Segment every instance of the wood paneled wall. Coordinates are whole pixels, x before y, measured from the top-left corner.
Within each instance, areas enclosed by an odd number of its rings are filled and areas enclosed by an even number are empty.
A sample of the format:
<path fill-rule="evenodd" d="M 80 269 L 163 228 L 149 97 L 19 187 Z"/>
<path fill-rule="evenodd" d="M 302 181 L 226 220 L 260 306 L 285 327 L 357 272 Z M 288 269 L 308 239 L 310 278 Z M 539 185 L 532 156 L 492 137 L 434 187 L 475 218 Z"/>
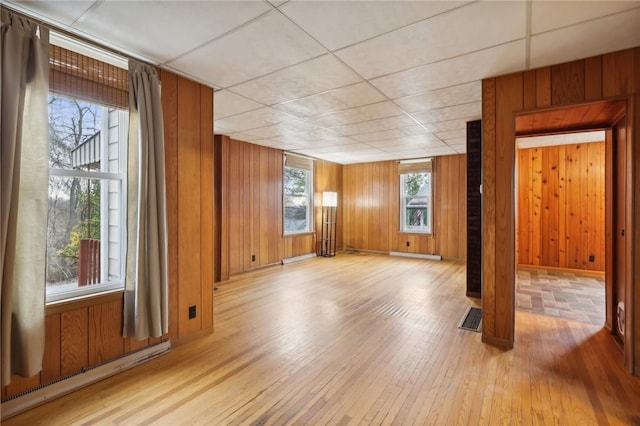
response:
<path fill-rule="evenodd" d="M 483 80 L 483 221 L 483 341 L 511 348 L 514 339 L 515 235 L 515 134 L 514 115 L 522 111 L 613 98 L 627 99 L 627 113 L 632 124 L 628 129 L 636 148 L 640 146 L 640 141 L 638 133 L 640 108 L 638 102 L 640 91 L 640 47 L 590 58 Z M 640 265 L 640 229 L 640 198 L 634 195 L 638 191 L 628 188 L 632 200 L 630 224 L 630 246 L 635 260 L 634 265 Z M 633 309 L 640 305 L 640 266 L 630 266 L 629 278 L 633 282 L 634 296 L 626 301 L 633 300 L 635 305 L 627 307 L 635 318 L 639 318 L 638 309 Z M 634 344 L 625 344 L 626 359 L 635 359 L 635 366 L 640 366 L 640 350 L 634 350 Z M 631 157 L 633 182 L 638 184 L 639 150 L 635 149 Z M 640 327 L 634 327 L 628 330 L 628 343 L 635 342 L 635 348 L 640 349 Z"/>
<path fill-rule="evenodd" d="M 343 189 L 343 165 L 323 160 L 315 160 L 315 177 L 314 181 L 315 191 L 315 225 L 316 223 L 315 249 L 316 253 L 320 253 L 322 234 L 322 208 L 321 204 L 323 191 L 334 191 L 338 193 L 338 206 L 336 212 L 336 249 L 340 251 L 343 247 L 343 232 L 344 228 L 343 217 L 343 211 L 344 207 L 343 200 L 345 195 Z"/>
<path fill-rule="evenodd" d="M 517 254 L 518 264 L 601 271 L 605 269 L 605 142 L 596 143 L 578 144 L 522 149 L 518 150 L 517 163 Z M 590 255 L 595 259 L 590 261 Z"/>
<path fill-rule="evenodd" d="M 164 70 L 160 74 L 162 85 L 162 95 L 165 135 L 169 245 L 170 313 L 169 335 L 174 341 L 213 331 L 214 233 L 214 192 L 213 93 L 212 89 Z M 196 306 L 196 318 L 188 319 L 189 306 Z"/>
<path fill-rule="evenodd" d="M 291 236 L 283 236 L 283 223 L 282 212 L 283 194 L 282 189 L 283 151 L 231 139 L 226 136 L 215 135 L 215 142 L 221 153 L 220 164 L 221 169 L 222 231 L 220 240 L 221 252 L 221 280 L 227 279 L 231 275 L 280 262 L 283 259 L 295 257 L 316 252 L 316 234 L 321 232 L 320 223 L 320 193 L 325 190 L 335 190 L 341 193 L 341 165 L 320 160 L 315 161 L 314 187 L 315 195 L 315 232 Z"/>
<path fill-rule="evenodd" d="M 213 90 L 165 71 L 161 71 L 166 163 L 169 241 L 170 316 L 169 336 L 174 342 L 213 331 L 213 171 Z M 10 385 L 2 388 L 2 396 L 6 397 L 30 388 L 158 342 L 160 339 L 147 339 L 138 342 L 133 338 L 122 339 L 123 292 L 118 292 L 70 302 L 57 303 L 47 307 L 43 372 L 30 378 L 13 377 Z M 187 308 L 196 304 L 198 317 L 189 321 Z"/>
<path fill-rule="evenodd" d="M 343 181 L 344 203 L 343 214 L 344 228 L 344 243 L 346 248 L 384 252 L 392 251 L 425 254 L 437 254 L 450 259 L 466 259 L 466 156 L 462 155 L 437 157 L 434 168 L 434 235 L 401 233 L 399 229 L 399 186 L 398 163 L 394 161 L 354 164 L 343 166 Z"/>

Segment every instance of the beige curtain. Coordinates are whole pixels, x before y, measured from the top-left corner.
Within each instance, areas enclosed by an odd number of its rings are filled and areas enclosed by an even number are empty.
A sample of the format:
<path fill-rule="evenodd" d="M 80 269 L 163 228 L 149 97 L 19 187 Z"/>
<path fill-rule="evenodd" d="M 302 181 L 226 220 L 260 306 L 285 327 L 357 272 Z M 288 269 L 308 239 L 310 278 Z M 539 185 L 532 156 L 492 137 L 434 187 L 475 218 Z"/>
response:
<path fill-rule="evenodd" d="M 153 67 L 131 60 L 129 64 L 129 83 L 130 117 L 127 187 L 127 251 L 125 289 L 124 336 L 134 336 L 139 340 L 149 337 L 159 337 L 168 331 L 168 294 L 166 206 L 163 127 L 159 77 Z"/>
<path fill-rule="evenodd" d="M 48 91 L 48 31 L 29 20 L 16 16 L 3 8 L 1 15 L 0 79 L 1 115 L 0 121 L 1 135 L 0 177 L 1 196 L 0 215 L 1 312 L 1 363 L 2 385 L 10 384 L 12 372 L 28 378 L 41 370 L 44 351 L 45 305 L 45 272 L 48 190 L 48 160 L 49 156 L 47 99 Z"/>

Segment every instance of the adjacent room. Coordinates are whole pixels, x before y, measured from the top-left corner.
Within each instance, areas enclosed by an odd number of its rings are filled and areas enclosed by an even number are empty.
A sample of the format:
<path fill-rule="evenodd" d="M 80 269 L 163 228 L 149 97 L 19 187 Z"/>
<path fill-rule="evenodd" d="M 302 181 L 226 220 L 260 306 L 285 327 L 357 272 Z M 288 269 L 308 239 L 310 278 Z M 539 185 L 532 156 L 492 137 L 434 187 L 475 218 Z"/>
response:
<path fill-rule="evenodd" d="M 2 0 L 1 234 L 2 238 L 2 423 L 9 425 L 34 424 L 636 424 L 640 422 L 640 154 L 640 1 L 126 1 L 80 0 L 75 2 Z"/>

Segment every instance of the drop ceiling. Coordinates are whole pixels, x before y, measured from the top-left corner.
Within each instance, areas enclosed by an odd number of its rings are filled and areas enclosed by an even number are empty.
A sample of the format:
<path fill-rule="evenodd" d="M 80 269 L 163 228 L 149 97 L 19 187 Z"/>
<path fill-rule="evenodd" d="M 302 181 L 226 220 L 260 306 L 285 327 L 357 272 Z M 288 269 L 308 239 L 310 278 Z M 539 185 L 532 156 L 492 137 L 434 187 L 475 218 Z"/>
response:
<path fill-rule="evenodd" d="M 481 117 L 481 79 L 488 77 L 572 60 L 640 45 L 640 1 L 221 1 L 2 1 L 10 7 L 88 39 L 214 87 L 214 132 L 240 140 L 282 149 L 344 164 L 465 153 L 465 122 Z"/>

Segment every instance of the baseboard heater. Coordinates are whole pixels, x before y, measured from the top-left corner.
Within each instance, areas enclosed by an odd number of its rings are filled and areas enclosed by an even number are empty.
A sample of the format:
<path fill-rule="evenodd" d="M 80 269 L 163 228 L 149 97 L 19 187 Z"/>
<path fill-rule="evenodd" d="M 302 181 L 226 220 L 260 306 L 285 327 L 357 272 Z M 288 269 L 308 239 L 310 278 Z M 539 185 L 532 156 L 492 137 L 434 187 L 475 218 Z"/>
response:
<path fill-rule="evenodd" d="M 282 260 L 282 264 L 287 264 L 312 258 L 316 257 L 316 253 L 309 253 L 309 254 L 283 259 Z"/>
<path fill-rule="evenodd" d="M 122 356 L 58 379 L 52 382 L 40 385 L 11 396 L 1 404 L 1 417 L 2 421 L 34 407 L 67 394 L 143 363 L 160 356 L 171 351 L 171 343 L 169 339 L 154 345 Z"/>
<path fill-rule="evenodd" d="M 401 252 L 391 251 L 388 255 L 395 256 L 424 259 L 435 260 L 442 260 L 442 256 L 441 255 L 429 254 L 409 253 L 405 252 Z"/>

